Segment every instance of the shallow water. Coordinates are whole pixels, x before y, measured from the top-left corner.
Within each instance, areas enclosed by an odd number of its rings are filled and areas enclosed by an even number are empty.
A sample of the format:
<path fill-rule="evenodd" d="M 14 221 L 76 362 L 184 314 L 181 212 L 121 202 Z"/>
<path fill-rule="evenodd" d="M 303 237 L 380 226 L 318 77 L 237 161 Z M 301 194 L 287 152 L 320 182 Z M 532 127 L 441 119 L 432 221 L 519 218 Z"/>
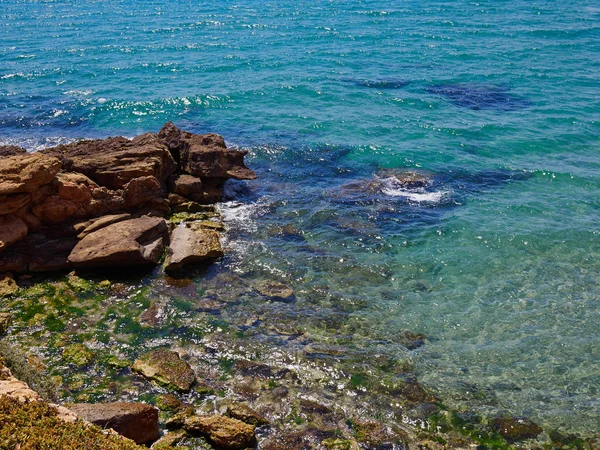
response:
<path fill-rule="evenodd" d="M 214 270 L 231 271 L 250 284 L 256 278 L 276 279 L 290 284 L 296 292 L 295 304 L 263 304 L 253 296 L 236 303 L 230 318 L 252 314 L 258 308 L 275 323 L 292 319 L 314 342 L 362 357 L 367 365 L 376 355 L 411 359 L 421 380 L 449 404 L 473 406 L 487 413 L 504 410 L 527 415 L 546 425 L 586 434 L 599 431 L 600 353 L 598 272 L 599 268 L 600 168 L 599 10 L 592 1 L 434 2 L 399 1 L 271 2 L 194 2 L 70 1 L 20 2 L 9 0 L 0 4 L 0 143 L 16 143 L 32 150 L 75 139 L 156 131 L 169 119 L 193 132 L 219 132 L 233 145 L 249 149 L 248 164 L 258 172 L 260 181 L 230 185 L 231 200 L 221 205 L 228 227 L 229 254 Z M 432 182 L 425 186 L 411 189 L 377 173 L 383 168 L 406 168 L 430 175 Z M 404 329 L 426 334 L 424 346 L 410 351 L 394 341 Z M 259 332 L 250 341 L 276 345 Z M 281 351 L 306 351 L 292 342 Z M 210 282 L 199 276 L 197 287 Z"/>

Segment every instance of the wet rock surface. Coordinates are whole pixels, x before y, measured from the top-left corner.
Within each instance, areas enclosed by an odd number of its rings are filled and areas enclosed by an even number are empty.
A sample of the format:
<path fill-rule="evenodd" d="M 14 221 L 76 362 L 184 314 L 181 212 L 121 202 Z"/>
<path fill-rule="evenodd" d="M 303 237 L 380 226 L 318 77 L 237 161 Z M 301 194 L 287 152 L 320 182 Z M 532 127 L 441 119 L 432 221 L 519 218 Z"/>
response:
<path fill-rule="evenodd" d="M 68 409 L 80 417 L 90 422 L 103 428 L 111 428 L 121 435 L 130 439 L 139 444 L 143 444 L 151 442 L 159 438 L 158 417 L 158 411 L 151 406 L 142 403 L 122 402 L 115 402 L 113 403 L 85 404 L 72 404 L 68 405 Z"/>
<path fill-rule="evenodd" d="M 254 432 L 255 427 L 239 420 L 224 416 L 216 416 L 192 416 L 185 420 L 184 429 L 191 434 L 201 435 L 206 437 L 219 448 L 235 450 L 245 449 L 256 445 L 256 438 Z"/>
<path fill-rule="evenodd" d="M 133 363 L 132 370 L 167 387 L 177 390 L 186 391 L 190 389 L 196 378 L 194 372 L 187 362 L 181 359 L 177 353 L 164 349 L 155 349 L 141 356 Z"/>
<path fill-rule="evenodd" d="M 194 264 L 204 261 L 222 257 L 224 253 L 221 247 L 219 239 L 220 236 L 218 232 L 206 228 L 200 223 L 190 223 L 174 228 L 171 234 L 171 241 L 167 256 L 165 263 L 165 270 L 169 273 L 176 273 Z"/>

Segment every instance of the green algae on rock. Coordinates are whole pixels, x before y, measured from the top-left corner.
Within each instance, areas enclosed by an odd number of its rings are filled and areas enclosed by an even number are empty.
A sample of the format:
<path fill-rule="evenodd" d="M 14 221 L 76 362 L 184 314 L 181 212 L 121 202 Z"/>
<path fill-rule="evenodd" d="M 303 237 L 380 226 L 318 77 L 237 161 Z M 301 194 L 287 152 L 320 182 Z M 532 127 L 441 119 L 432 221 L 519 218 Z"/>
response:
<path fill-rule="evenodd" d="M 64 349 L 62 354 L 63 358 L 66 362 L 71 364 L 77 367 L 83 367 L 89 365 L 94 359 L 94 354 L 85 345 L 81 344 L 73 344 L 68 346 Z"/>
<path fill-rule="evenodd" d="M 163 348 L 159 348 L 146 353 L 138 358 L 132 366 L 132 370 L 169 388 L 181 391 L 189 391 L 196 378 L 194 372 L 187 362 L 181 359 L 178 354 Z"/>
<path fill-rule="evenodd" d="M 141 450 L 145 448 L 137 445 L 132 441 L 117 435 L 108 433 L 96 426 L 91 426 L 82 421 L 66 422 L 59 418 L 57 409 L 44 402 L 21 402 L 7 396 L 0 396 L 0 449 L 5 450 L 23 449 L 88 450 Z"/>

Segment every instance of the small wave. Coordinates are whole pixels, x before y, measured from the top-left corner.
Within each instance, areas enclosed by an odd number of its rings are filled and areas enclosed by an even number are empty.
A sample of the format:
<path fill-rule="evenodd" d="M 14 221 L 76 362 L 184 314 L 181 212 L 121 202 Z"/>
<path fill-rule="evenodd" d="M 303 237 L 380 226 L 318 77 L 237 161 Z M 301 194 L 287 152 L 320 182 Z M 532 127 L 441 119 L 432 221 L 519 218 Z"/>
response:
<path fill-rule="evenodd" d="M 60 136 L 51 136 L 49 137 L 37 137 L 15 138 L 0 138 L 0 146 L 5 145 L 12 145 L 22 147 L 31 152 L 33 152 L 55 146 L 68 144 L 77 140 L 77 139 Z"/>
<path fill-rule="evenodd" d="M 423 188 L 408 188 L 394 177 L 390 177 L 381 179 L 381 192 L 386 195 L 394 197 L 404 197 L 411 201 L 421 203 L 432 203 L 437 204 L 443 201 L 450 193 L 450 191 L 436 191 L 430 192 Z"/>
<path fill-rule="evenodd" d="M 256 232 L 258 229 L 256 222 L 254 218 L 266 213 L 269 207 L 266 203 L 261 200 L 255 203 L 243 203 L 236 201 L 231 201 L 220 203 L 218 206 L 218 210 L 222 217 L 224 222 L 230 226 L 233 230 L 251 233 Z"/>

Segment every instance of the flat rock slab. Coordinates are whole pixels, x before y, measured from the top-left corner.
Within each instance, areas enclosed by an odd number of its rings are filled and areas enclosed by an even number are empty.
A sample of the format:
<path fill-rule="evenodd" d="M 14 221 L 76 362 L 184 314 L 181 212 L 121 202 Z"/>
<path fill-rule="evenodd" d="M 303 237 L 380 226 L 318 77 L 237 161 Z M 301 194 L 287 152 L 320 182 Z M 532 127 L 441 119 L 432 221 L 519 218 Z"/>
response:
<path fill-rule="evenodd" d="M 213 416 L 193 416 L 186 419 L 183 428 L 191 434 L 202 435 L 206 437 L 219 448 L 233 450 L 239 450 L 256 446 L 256 440 L 253 426 L 236 419 L 231 418 L 224 416 L 215 415 Z"/>
<path fill-rule="evenodd" d="M 183 225 L 176 227 L 171 234 L 171 242 L 165 263 L 165 271 L 172 273 L 176 272 L 196 263 L 217 258 L 224 255 L 219 239 L 221 235 L 216 231 L 204 228 L 201 224 L 187 223 Z"/>
<path fill-rule="evenodd" d="M 168 229 L 165 219 L 153 217 L 143 217 L 134 219 L 126 220 L 107 226 L 89 234 L 79 241 L 69 256 L 68 261 L 76 268 L 101 268 L 130 267 L 157 264 L 163 252 L 164 246 L 168 236 Z"/>
<path fill-rule="evenodd" d="M 83 404 L 72 404 L 67 407 L 78 416 L 102 428 L 111 428 L 121 435 L 130 439 L 139 444 L 143 444 L 151 442 L 159 438 L 158 417 L 158 410 L 151 406 L 142 403 L 124 402 L 117 402 L 113 403 Z"/>
<path fill-rule="evenodd" d="M 139 357 L 132 366 L 132 370 L 167 387 L 182 391 L 189 391 L 196 378 L 194 372 L 187 362 L 181 359 L 177 353 L 164 349 L 155 349 Z"/>

